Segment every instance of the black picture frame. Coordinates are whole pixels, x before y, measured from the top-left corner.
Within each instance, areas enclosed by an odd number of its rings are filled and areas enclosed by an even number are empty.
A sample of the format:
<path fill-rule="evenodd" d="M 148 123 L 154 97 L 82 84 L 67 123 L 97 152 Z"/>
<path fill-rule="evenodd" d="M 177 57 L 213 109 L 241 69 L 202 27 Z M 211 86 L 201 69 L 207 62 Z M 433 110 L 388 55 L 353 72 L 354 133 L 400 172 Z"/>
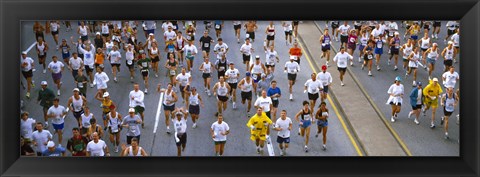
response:
<path fill-rule="evenodd" d="M 425 0 L 421 1 L 407 0 L 326 0 L 322 1 L 306 0 L 224 0 L 177 0 L 163 1 L 143 0 L 139 1 L 129 0 L 108 1 L 104 0 L 14 0 L 2 0 L 0 5 L 1 19 L 0 71 L 1 75 L 0 84 L 1 101 L 0 105 L 0 175 L 5 176 L 70 176 L 74 175 L 105 176 L 111 175 L 124 176 L 331 176 L 335 175 L 366 176 L 387 176 L 391 175 L 402 176 L 414 175 L 431 176 L 479 176 L 479 116 L 479 64 L 480 4 L 478 0 Z M 37 158 L 19 157 L 19 111 L 19 74 L 20 34 L 20 21 L 25 20 L 48 20 L 51 19 L 69 20 L 106 19 L 135 19 L 139 20 L 154 19 L 206 19 L 245 20 L 250 19 L 263 20 L 285 20 L 289 19 L 308 20 L 330 19 L 353 20 L 375 19 L 396 20 L 410 19 L 461 20 L 462 33 L 461 38 L 462 47 L 461 58 L 467 60 L 460 65 L 462 90 L 461 109 L 462 115 L 460 157 L 291 157 L 287 158 L 229 157 L 216 158 L 202 157 L 175 158 L 170 157 L 126 158 L 121 157 L 101 158 Z M 186 13 L 177 13 L 177 8 L 183 8 Z"/>

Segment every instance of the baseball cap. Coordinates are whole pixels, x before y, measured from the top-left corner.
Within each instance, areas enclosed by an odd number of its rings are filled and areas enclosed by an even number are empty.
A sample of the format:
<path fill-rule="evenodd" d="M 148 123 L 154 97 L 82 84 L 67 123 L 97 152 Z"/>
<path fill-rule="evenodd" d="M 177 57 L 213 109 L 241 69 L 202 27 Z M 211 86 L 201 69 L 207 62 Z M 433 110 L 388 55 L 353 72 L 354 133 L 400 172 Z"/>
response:
<path fill-rule="evenodd" d="M 399 33 L 397 32 L 393 33 L 396 35 L 399 35 Z"/>
<path fill-rule="evenodd" d="M 321 69 L 323 70 L 327 70 L 327 66 L 326 65 L 322 65 Z"/>
<path fill-rule="evenodd" d="M 433 78 L 434 83 L 435 82 L 438 82 L 438 78 Z"/>
<path fill-rule="evenodd" d="M 129 113 L 134 112 L 135 112 L 135 109 L 133 108 L 129 108 Z"/>
<path fill-rule="evenodd" d="M 78 88 L 74 88 L 73 91 L 74 93 L 75 91 L 79 92 L 79 89 Z"/>
<path fill-rule="evenodd" d="M 228 64 L 233 65 L 234 65 L 234 62 L 231 62 Z"/>
<path fill-rule="evenodd" d="M 47 146 L 49 148 L 55 147 L 55 143 L 52 141 L 48 141 Z"/>
<path fill-rule="evenodd" d="M 153 33 L 149 33 L 149 36 L 153 36 L 154 34 Z"/>
<path fill-rule="evenodd" d="M 398 75 L 395 79 L 395 81 L 401 81 L 401 77 L 399 76 Z"/>
<path fill-rule="evenodd" d="M 260 59 L 260 56 L 258 55 L 257 54 L 255 58 L 257 59 Z"/>
<path fill-rule="evenodd" d="M 107 93 L 106 91 L 103 95 L 103 97 L 108 97 L 109 95 L 108 91 Z"/>
<path fill-rule="evenodd" d="M 41 85 L 48 85 L 47 82 L 48 81 L 43 81 L 42 80 Z"/>
<path fill-rule="evenodd" d="M 100 35 L 100 32 L 96 32 L 96 35 Z"/>
<path fill-rule="evenodd" d="M 251 76 L 251 74 L 252 73 L 248 72 L 247 71 L 246 76 Z"/>
<path fill-rule="evenodd" d="M 262 72 L 261 77 L 266 77 L 266 75 L 267 74 L 263 73 Z"/>
<path fill-rule="evenodd" d="M 23 51 L 22 54 L 26 55 L 28 53 L 25 51 Z"/>
<path fill-rule="evenodd" d="M 179 116 L 177 115 L 182 115 L 182 113 L 180 112 L 176 112 L 175 116 L 176 115 Z"/>
<path fill-rule="evenodd" d="M 448 41 L 448 45 L 453 44 L 453 42 L 452 41 Z"/>
<path fill-rule="evenodd" d="M 417 82 L 417 85 L 422 86 L 422 82 Z"/>

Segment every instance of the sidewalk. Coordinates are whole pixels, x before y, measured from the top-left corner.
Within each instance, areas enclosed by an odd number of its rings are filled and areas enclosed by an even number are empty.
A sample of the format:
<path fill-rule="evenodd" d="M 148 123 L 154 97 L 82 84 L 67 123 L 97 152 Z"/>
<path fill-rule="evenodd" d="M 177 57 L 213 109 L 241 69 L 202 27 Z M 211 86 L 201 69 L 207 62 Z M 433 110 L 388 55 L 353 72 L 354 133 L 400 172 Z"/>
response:
<path fill-rule="evenodd" d="M 367 156 L 405 156 L 407 155 L 400 144 L 391 133 L 377 113 L 373 105 L 371 105 L 368 99 L 361 90 L 360 86 L 356 84 L 350 73 L 346 72 L 344 79 L 345 87 L 340 85 L 339 73 L 333 59 L 336 53 L 331 49 L 331 53 L 328 72 L 330 72 L 333 78 L 333 82 L 330 88 L 329 95 L 342 107 L 339 107 L 341 112 L 345 115 L 346 119 L 350 124 L 356 136 Z M 320 58 L 321 54 L 321 46 L 319 42 L 319 39 L 322 34 L 312 21 L 305 21 L 300 26 L 298 30 L 299 37 L 299 41 L 306 51 L 305 55 L 309 55 L 316 68 L 317 72 L 320 72 L 321 65 L 325 64 L 326 59 Z M 309 63 L 305 61 L 304 63 Z"/>

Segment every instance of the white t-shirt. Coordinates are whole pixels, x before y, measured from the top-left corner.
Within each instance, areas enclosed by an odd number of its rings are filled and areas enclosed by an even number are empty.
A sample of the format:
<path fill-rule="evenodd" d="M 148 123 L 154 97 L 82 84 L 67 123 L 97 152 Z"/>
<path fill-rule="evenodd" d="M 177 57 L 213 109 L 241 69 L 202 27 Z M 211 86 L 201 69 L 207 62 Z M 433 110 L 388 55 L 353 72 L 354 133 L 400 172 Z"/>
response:
<path fill-rule="evenodd" d="M 229 127 L 227 123 L 223 121 L 222 122 L 220 125 L 218 122 L 218 120 L 211 125 L 211 129 L 213 130 L 215 136 L 216 137 L 212 139 L 215 141 L 225 141 L 227 140 L 227 136 L 225 135 L 220 134 L 222 133 L 227 133 L 225 132 L 229 131 Z"/>
<path fill-rule="evenodd" d="M 154 21 L 144 21 L 145 26 L 147 30 L 156 29 L 156 22 Z"/>
<path fill-rule="evenodd" d="M 328 72 L 322 73 L 324 72 L 319 72 L 317 75 L 317 80 L 318 80 L 324 85 L 322 86 L 326 86 L 332 83 L 333 81 L 331 74 Z"/>
<path fill-rule="evenodd" d="M 262 98 L 264 97 L 258 97 L 256 101 L 255 102 L 254 106 L 258 106 L 262 107 L 264 112 L 269 112 L 270 110 L 270 105 L 273 104 L 273 103 L 270 97 Z"/>
<path fill-rule="evenodd" d="M 389 35 L 392 36 L 394 35 L 394 32 L 398 31 L 398 26 L 396 22 L 392 22 L 388 25 L 389 31 Z"/>
<path fill-rule="evenodd" d="M 388 103 L 393 102 L 394 104 L 398 103 L 402 103 L 403 98 L 399 95 L 403 94 L 404 94 L 404 88 L 403 84 L 398 85 L 394 84 L 392 84 L 388 90 L 387 94 L 394 94 L 399 96 L 393 97 L 392 95 L 387 102 Z"/>
<path fill-rule="evenodd" d="M 102 140 L 100 138 L 96 144 L 93 140 L 88 143 L 87 146 L 86 151 L 90 153 L 90 156 L 105 156 L 104 150 L 107 146 L 105 142 Z"/>
<path fill-rule="evenodd" d="M 458 33 L 453 34 L 451 37 L 452 42 L 453 40 L 453 46 L 458 47 L 459 47 L 460 34 L 459 36 Z"/>
<path fill-rule="evenodd" d="M 225 73 L 226 76 L 227 74 L 229 78 L 225 81 L 228 83 L 237 83 L 238 81 L 239 73 L 238 69 L 234 68 L 232 71 L 232 69 L 228 69 Z"/>
<path fill-rule="evenodd" d="M 291 23 L 290 22 L 286 22 L 285 20 L 284 25 L 283 27 L 284 31 L 289 32 L 287 31 L 292 31 L 293 28 Z"/>
<path fill-rule="evenodd" d="M 166 23 L 168 22 L 164 22 L 163 24 L 162 22 L 162 28 L 164 31 L 168 31 L 168 27 L 172 27 L 173 30 L 173 24 L 170 22 Z"/>
<path fill-rule="evenodd" d="M 52 62 L 49 63 L 48 68 L 52 70 L 53 73 L 60 73 L 62 69 L 64 66 L 64 64 L 62 62 L 58 61 L 56 63 L 52 61 Z"/>
<path fill-rule="evenodd" d="M 217 55 L 217 59 L 221 59 L 222 58 L 222 54 L 226 52 L 228 48 L 228 45 L 224 43 L 221 44 L 223 45 L 216 44 L 214 47 L 214 51 L 218 53 Z"/>
<path fill-rule="evenodd" d="M 185 51 L 185 56 L 188 57 L 193 57 L 194 55 L 198 53 L 198 51 L 195 45 L 185 45 L 182 50 Z"/>
<path fill-rule="evenodd" d="M 189 78 L 192 76 L 188 73 L 184 73 L 186 74 L 184 75 L 181 73 L 176 76 L 176 80 L 178 80 L 179 81 L 181 86 L 186 86 L 188 84 Z"/>
<path fill-rule="evenodd" d="M 341 25 L 338 29 L 340 30 L 340 34 L 343 36 L 348 36 L 348 32 L 350 28 L 350 26 L 349 25 L 345 26 L 346 25 Z"/>
<path fill-rule="evenodd" d="M 287 72 L 291 74 L 296 74 L 298 71 L 299 73 L 300 67 L 297 62 L 293 61 L 293 62 L 288 61 L 287 63 L 286 61 L 285 68 L 287 68 Z"/>
<path fill-rule="evenodd" d="M 21 119 L 21 127 L 20 125 L 21 131 L 21 136 L 23 136 L 25 138 L 31 139 L 32 137 L 33 127 L 32 127 L 36 122 L 36 120 L 31 118 L 27 118 L 27 120 L 25 120 Z"/>
<path fill-rule="evenodd" d="M 242 45 L 240 49 L 241 53 L 246 55 L 249 56 L 252 54 L 252 45 L 251 43 L 247 45 L 246 43 Z"/>
<path fill-rule="evenodd" d="M 373 37 L 377 37 L 382 34 L 382 30 L 380 29 L 375 28 L 375 29 L 372 30 L 371 35 L 373 35 Z"/>
<path fill-rule="evenodd" d="M 180 121 L 176 118 L 176 114 L 175 117 L 173 120 L 174 128 L 175 128 L 175 132 L 180 133 L 185 133 L 187 128 L 187 123 L 186 123 L 187 121 L 185 117 L 182 117 Z"/>
<path fill-rule="evenodd" d="M 132 90 L 129 95 L 129 99 L 130 101 L 129 105 L 130 107 L 134 107 L 138 106 L 145 107 L 144 102 L 144 95 L 143 91 L 139 90 L 137 92 L 134 90 Z M 134 97 L 134 99 L 133 100 L 130 98 Z"/>
<path fill-rule="evenodd" d="M 93 83 L 97 85 L 97 89 L 106 89 L 107 87 L 107 83 L 109 80 L 109 78 L 105 72 L 97 73 L 99 72 L 95 73 L 94 77 L 94 81 Z"/>
<path fill-rule="evenodd" d="M 351 60 L 354 58 L 351 55 L 346 52 L 343 53 L 343 55 L 340 51 L 339 54 L 338 52 L 334 58 L 334 62 L 337 62 L 337 67 L 342 68 L 346 68 L 347 66 L 347 65 L 349 59 Z"/>
<path fill-rule="evenodd" d="M 275 64 L 275 60 L 277 56 L 278 58 L 278 53 L 274 50 L 273 52 L 269 50 L 267 50 L 266 52 L 265 50 L 266 58 L 266 64 L 269 65 L 273 65 Z"/>
<path fill-rule="evenodd" d="M 117 50 L 118 51 L 114 51 L 112 50 L 109 54 L 111 61 L 111 63 L 118 64 L 120 64 L 121 57 L 121 53 Z"/>
<path fill-rule="evenodd" d="M 27 64 L 26 67 L 22 68 L 22 71 L 30 71 L 32 69 L 32 65 L 34 62 L 34 60 L 32 58 L 28 57 L 27 56 L 24 60 L 23 57 L 21 57 L 21 63 L 25 63 Z"/>
<path fill-rule="evenodd" d="M 275 124 L 275 126 L 282 129 L 283 130 L 278 131 L 277 135 L 280 137 L 285 138 L 291 137 L 290 136 L 290 130 L 288 130 L 289 127 L 292 122 L 291 118 L 287 117 L 286 118 L 285 120 L 282 120 L 282 118 L 278 118 Z"/>
<path fill-rule="evenodd" d="M 307 92 L 311 94 L 315 94 L 319 92 L 321 88 L 322 89 L 323 89 L 323 85 L 321 81 L 319 80 L 312 81 L 314 80 L 310 79 L 308 79 L 310 80 L 307 80 L 304 86 L 307 86 Z"/>
<path fill-rule="evenodd" d="M 73 70 L 77 70 L 81 67 L 82 59 L 79 57 L 76 58 L 76 59 L 73 57 L 71 57 L 69 61 L 69 63 L 71 66 Z"/>
<path fill-rule="evenodd" d="M 442 75 L 442 78 L 445 78 L 445 82 L 444 80 L 443 85 L 446 87 L 450 87 L 454 88 L 456 84 L 457 80 L 458 78 L 459 80 L 459 75 L 455 70 L 453 74 L 448 71 L 446 72 Z"/>
<path fill-rule="evenodd" d="M 45 144 L 50 138 L 51 140 L 53 136 L 52 135 L 48 130 L 42 130 L 42 132 L 40 132 L 37 130 L 32 133 L 32 141 L 35 141 L 37 143 L 36 150 L 38 152 L 42 152 L 46 150 L 47 148 Z"/>
<path fill-rule="evenodd" d="M 165 36 L 167 41 L 172 40 L 176 38 L 176 34 L 173 30 L 169 32 L 168 30 L 164 32 L 164 38 Z"/>
<path fill-rule="evenodd" d="M 64 106 L 60 105 L 57 106 L 59 107 L 51 106 L 48 110 L 47 115 L 54 114 L 55 118 L 54 116 L 52 123 L 55 124 L 60 124 L 64 123 L 64 120 L 62 114 L 67 112 Z"/>

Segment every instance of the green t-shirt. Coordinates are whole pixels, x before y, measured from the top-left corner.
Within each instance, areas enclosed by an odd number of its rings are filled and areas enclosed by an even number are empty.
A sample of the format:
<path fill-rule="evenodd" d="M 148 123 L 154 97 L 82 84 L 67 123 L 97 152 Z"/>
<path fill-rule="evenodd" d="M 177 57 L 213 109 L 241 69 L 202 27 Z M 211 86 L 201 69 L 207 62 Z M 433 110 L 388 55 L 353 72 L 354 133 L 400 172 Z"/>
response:
<path fill-rule="evenodd" d="M 137 63 L 141 68 L 141 70 L 148 70 L 149 68 L 149 62 L 151 62 L 151 59 L 149 58 L 142 58 L 144 59 L 139 59 Z"/>

